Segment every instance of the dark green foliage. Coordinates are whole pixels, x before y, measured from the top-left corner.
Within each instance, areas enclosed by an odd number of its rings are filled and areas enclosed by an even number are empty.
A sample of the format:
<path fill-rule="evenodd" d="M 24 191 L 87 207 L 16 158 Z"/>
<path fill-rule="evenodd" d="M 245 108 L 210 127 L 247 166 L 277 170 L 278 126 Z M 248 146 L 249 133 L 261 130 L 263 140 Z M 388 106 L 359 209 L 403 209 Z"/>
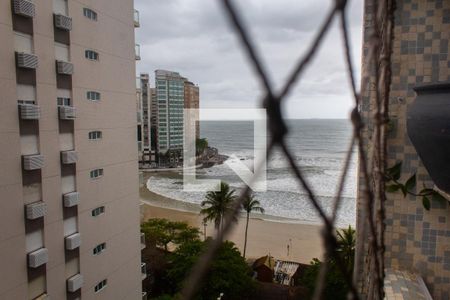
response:
<path fill-rule="evenodd" d="M 344 275 L 337 266 L 336 260 L 334 258 L 330 258 L 328 262 L 328 271 L 325 280 L 325 287 L 322 299 L 345 300 L 349 289 Z M 337 238 L 337 243 L 336 255 L 338 255 L 346 267 L 347 274 L 351 274 L 353 269 L 356 240 L 356 231 L 350 226 L 347 228 L 336 232 Z M 314 291 L 322 263 L 319 259 L 315 258 L 311 262 L 311 266 L 307 269 L 306 269 L 304 274 L 300 279 L 300 284 L 308 289 L 310 299 L 313 295 Z"/>
<path fill-rule="evenodd" d="M 200 155 L 201 154 L 205 151 L 208 146 L 208 140 L 205 138 L 198 138 L 200 139 L 196 139 L 196 155 Z"/>
<path fill-rule="evenodd" d="M 141 231 L 145 233 L 146 241 L 153 242 L 158 246 L 164 248 L 167 252 L 169 243 L 172 243 L 178 245 L 185 242 L 199 239 L 200 232 L 197 228 L 190 226 L 185 222 L 176 222 L 170 221 L 166 219 L 162 219 L 154 218 L 156 219 L 151 219 L 141 225 Z"/>
<path fill-rule="evenodd" d="M 386 185 L 386 192 L 392 193 L 396 192 L 400 190 L 405 198 L 408 194 L 416 196 L 422 197 L 422 202 L 423 206 L 426 210 L 430 210 L 431 206 L 430 197 L 435 201 L 442 203 L 447 203 L 447 199 L 438 192 L 436 190 L 424 187 L 419 193 L 415 193 L 416 185 L 416 174 L 414 173 L 404 184 L 399 181 L 401 173 L 402 162 L 399 162 L 392 167 L 386 169 L 385 176 L 386 183 L 390 183 Z"/>
<path fill-rule="evenodd" d="M 202 209 L 200 213 L 205 216 L 204 221 L 214 221 L 215 227 L 217 229 L 219 229 L 223 222 L 223 218 L 224 218 L 226 214 L 230 213 L 233 202 L 236 198 L 234 189 L 230 189 L 230 186 L 224 182 L 220 182 L 220 191 L 210 191 L 206 193 L 205 200 L 201 202 Z"/>
<path fill-rule="evenodd" d="M 221 299 L 247 299 L 253 288 L 254 283 L 251 277 L 251 271 L 238 250 L 232 242 L 226 241 L 222 245 L 213 261 L 210 269 L 208 273 L 204 278 L 203 286 L 200 288 L 196 299 L 208 300 L 209 299 L 216 299 L 222 293 L 225 295 Z M 206 243 L 198 240 L 182 244 L 170 257 L 170 267 L 168 271 L 168 277 L 172 282 L 178 292 L 182 287 L 184 280 L 199 257 L 206 247 Z"/>

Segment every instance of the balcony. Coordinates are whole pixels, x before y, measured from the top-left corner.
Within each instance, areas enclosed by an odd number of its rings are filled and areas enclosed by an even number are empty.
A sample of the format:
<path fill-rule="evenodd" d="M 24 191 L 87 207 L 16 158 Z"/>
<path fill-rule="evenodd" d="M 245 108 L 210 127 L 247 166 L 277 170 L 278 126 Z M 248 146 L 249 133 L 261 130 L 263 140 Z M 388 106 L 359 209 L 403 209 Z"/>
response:
<path fill-rule="evenodd" d="M 147 278 L 146 263 L 143 263 L 142 261 L 141 266 L 141 276 L 142 280 L 145 280 Z"/>
<path fill-rule="evenodd" d="M 58 106 L 59 118 L 61 120 L 74 120 L 76 117 L 76 110 L 75 108 L 71 106 L 61 105 L 62 106 Z"/>
<path fill-rule="evenodd" d="M 28 266 L 31 268 L 36 268 L 48 262 L 48 252 L 47 248 L 41 248 L 39 249 L 34 251 L 28 254 Z"/>
<path fill-rule="evenodd" d="M 72 75 L 73 73 L 73 64 L 69 62 L 58 60 L 56 61 L 57 67 L 57 73 L 63 75 Z"/>
<path fill-rule="evenodd" d="M 61 14 L 54 14 L 54 23 L 55 27 L 65 31 L 69 31 L 72 30 L 72 18 Z"/>
<path fill-rule="evenodd" d="M 43 217 L 46 214 L 47 210 L 47 206 L 43 201 L 40 201 L 26 205 L 26 218 L 30 220 L 32 220 Z"/>
<path fill-rule="evenodd" d="M 23 162 L 23 166 L 24 170 L 36 170 L 41 169 L 44 165 L 44 156 L 39 154 L 35 154 L 33 155 L 23 155 L 22 158 Z"/>
<path fill-rule="evenodd" d="M 17 67 L 21 68 L 30 69 L 36 69 L 38 65 L 38 57 L 35 55 L 30 53 L 20 52 L 16 52 L 16 63 Z"/>
<path fill-rule="evenodd" d="M 134 12 L 134 27 L 136 28 L 140 27 L 140 18 L 139 11 L 135 9 Z"/>
<path fill-rule="evenodd" d="M 19 104 L 19 106 L 20 118 L 23 120 L 36 120 L 40 118 L 40 108 L 38 105 L 32 104 Z"/>
<path fill-rule="evenodd" d="M 146 247 L 145 237 L 145 233 L 141 232 L 140 240 L 141 242 L 141 250 L 145 249 Z"/>
<path fill-rule="evenodd" d="M 135 44 L 135 60 L 141 60 L 140 51 L 140 46 L 139 44 Z"/>
<path fill-rule="evenodd" d="M 64 207 L 71 207 L 75 206 L 79 204 L 79 193 L 77 192 L 71 192 L 63 195 L 63 199 Z"/>
<path fill-rule="evenodd" d="M 64 164 L 73 164 L 77 162 L 78 158 L 77 152 L 73 150 L 68 150 L 70 151 L 61 151 L 61 162 Z"/>
<path fill-rule="evenodd" d="M 65 246 L 66 250 L 73 250 L 77 248 L 81 245 L 81 237 L 80 233 L 75 233 L 66 237 L 65 238 Z"/>
<path fill-rule="evenodd" d="M 83 285 L 83 277 L 81 274 L 77 274 L 67 279 L 67 291 L 70 292 L 74 292 L 80 289 Z"/>
<path fill-rule="evenodd" d="M 30 18 L 33 18 L 35 15 L 35 5 L 31 1 L 21 0 L 14 0 L 13 3 L 13 9 L 15 14 Z"/>

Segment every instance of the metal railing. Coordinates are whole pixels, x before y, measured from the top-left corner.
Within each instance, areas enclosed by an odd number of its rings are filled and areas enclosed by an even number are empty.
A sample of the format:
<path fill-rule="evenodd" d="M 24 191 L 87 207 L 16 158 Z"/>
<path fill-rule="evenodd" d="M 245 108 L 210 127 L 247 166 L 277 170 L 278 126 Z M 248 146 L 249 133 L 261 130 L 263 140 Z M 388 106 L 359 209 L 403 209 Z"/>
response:
<path fill-rule="evenodd" d="M 325 276 L 327 272 L 329 258 L 333 258 L 346 280 L 349 290 L 349 299 L 383 299 L 384 263 L 384 245 L 383 232 L 384 210 L 384 186 L 383 175 L 385 160 L 385 127 L 387 119 L 387 99 L 389 92 L 389 55 L 392 24 L 392 0 L 377 1 L 373 0 L 366 0 L 365 22 L 371 22 L 365 27 L 373 29 L 367 34 L 368 40 L 365 44 L 369 50 L 365 56 L 365 64 L 361 87 L 364 96 L 375 100 L 374 113 L 364 117 L 364 122 L 360 112 L 361 96 L 357 89 L 351 56 L 346 11 L 348 6 L 346 0 L 335 0 L 332 9 L 328 11 L 309 48 L 296 63 L 294 69 L 279 92 L 275 91 L 253 43 L 250 35 L 232 1 L 228 0 L 219 0 L 252 66 L 265 93 L 260 103 L 267 111 L 270 134 L 270 141 L 267 148 L 268 157 L 277 146 L 283 153 L 296 177 L 300 189 L 306 191 L 309 200 L 317 212 L 323 224 L 322 236 L 325 247 L 325 258 L 318 277 L 313 299 L 321 299 L 325 286 Z M 348 77 L 354 101 L 354 106 L 350 118 L 353 125 L 353 134 L 348 148 L 334 201 L 332 213 L 328 215 L 320 204 L 310 185 L 306 180 L 302 166 L 298 164 L 288 148 L 285 139 L 288 129 L 281 109 L 281 105 L 306 68 L 315 57 L 327 31 L 331 28 L 331 24 L 334 19 L 339 19 Z M 357 256 L 363 256 L 367 259 L 356 258 L 354 276 L 347 271 L 346 267 L 336 252 L 337 243 L 335 223 L 353 151 L 355 144 L 359 154 L 359 167 L 361 182 L 358 196 L 366 220 L 368 231 L 357 232 Z M 242 192 L 233 206 L 232 214 L 225 216 L 224 226 L 216 235 L 187 278 L 182 293 L 182 299 L 192 299 L 199 288 L 208 269 L 224 238 L 231 231 L 234 217 L 239 214 L 243 200 L 249 192 L 248 186 Z M 369 142 L 365 140 L 366 123 L 371 123 L 375 126 Z M 359 275 L 367 276 L 363 279 L 367 286 L 363 295 Z M 372 144 L 370 153 L 367 152 L 367 142 Z M 260 167 L 255 165 L 255 179 Z"/>

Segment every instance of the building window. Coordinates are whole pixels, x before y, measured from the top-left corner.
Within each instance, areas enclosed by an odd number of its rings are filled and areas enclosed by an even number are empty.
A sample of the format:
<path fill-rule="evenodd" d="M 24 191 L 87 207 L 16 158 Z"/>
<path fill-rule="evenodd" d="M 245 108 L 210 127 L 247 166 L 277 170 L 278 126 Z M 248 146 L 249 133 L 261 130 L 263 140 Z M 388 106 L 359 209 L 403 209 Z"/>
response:
<path fill-rule="evenodd" d="M 90 60 L 94 60 L 98 61 L 99 59 L 99 55 L 96 51 L 90 50 L 85 50 L 85 58 L 86 58 Z"/>
<path fill-rule="evenodd" d="M 27 104 L 31 104 L 33 105 L 37 103 L 33 100 L 18 100 L 18 104 L 20 105 L 25 104 L 25 105 Z"/>
<path fill-rule="evenodd" d="M 100 254 L 102 252 L 106 249 L 106 243 L 102 243 L 98 245 L 93 249 L 93 254 L 96 255 Z"/>
<path fill-rule="evenodd" d="M 105 207 L 103 206 L 99 206 L 101 207 L 98 207 L 92 210 L 91 213 L 93 217 L 97 216 L 104 213 L 105 211 Z M 98 247 L 97 245 L 96 249 Z"/>
<path fill-rule="evenodd" d="M 62 97 L 57 97 L 57 105 L 60 106 L 70 106 L 71 99 L 70 98 Z"/>
<path fill-rule="evenodd" d="M 100 99 L 100 94 L 99 92 L 91 91 L 87 91 L 86 96 L 88 100 L 95 101 L 99 101 Z"/>
<path fill-rule="evenodd" d="M 88 135 L 90 140 L 94 140 L 101 139 L 102 137 L 102 132 L 100 131 L 90 131 Z"/>
<path fill-rule="evenodd" d="M 84 16 L 94 21 L 97 21 L 97 13 L 94 11 L 88 8 L 83 8 L 83 12 Z"/>
<path fill-rule="evenodd" d="M 103 169 L 96 169 L 91 171 L 90 172 L 90 177 L 91 179 L 95 178 L 99 178 L 99 177 L 103 176 Z"/>
<path fill-rule="evenodd" d="M 108 280 L 104 279 L 95 286 L 94 289 L 95 292 L 98 292 L 106 287 L 107 283 L 107 281 Z"/>

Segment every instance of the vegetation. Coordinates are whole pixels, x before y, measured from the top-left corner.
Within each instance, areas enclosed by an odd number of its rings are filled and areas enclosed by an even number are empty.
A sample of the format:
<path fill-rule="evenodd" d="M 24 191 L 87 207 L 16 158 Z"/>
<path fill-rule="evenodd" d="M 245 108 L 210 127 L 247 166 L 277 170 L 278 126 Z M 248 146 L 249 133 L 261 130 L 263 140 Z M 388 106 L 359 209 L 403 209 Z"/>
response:
<path fill-rule="evenodd" d="M 385 175 L 386 183 L 390 183 L 386 187 L 386 191 L 392 193 L 399 191 L 401 191 L 405 198 L 408 194 L 415 196 L 422 197 L 422 202 L 423 206 L 426 210 L 430 210 L 431 206 L 431 202 L 430 199 L 441 203 L 447 203 L 447 199 L 435 190 L 431 188 L 428 188 L 424 185 L 422 189 L 417 193 L 415 193 L 416 187 L 416 174 L 414 173 L 404 184 L 400 182 L 402 162 L 399 162 L 393 166 L 387 169 Z"/>
<path fill-rule="evenodd" d="M 242 205 L 246 213 L 246 218 L 245 237 L 244 244 L 243 257 L 245 258 L 246 255 L 247 239 L 248 232 L 249 218 L 251 212 L 256 211 L 263 213 L 265 212 L 264 208 L 262 207 L 259 201 L 255 199 L 253 194 L 249 193 L 245 198 Z"/>
<path fill-rule="evenodd" d="M 204 278 L 203 285 L 200 289 L 196 298 L 204 300 L 217 299 L 220 294 L 223 293 L 222 299 L 247 299 L 253 289 L 254 283 L 251 277 L 251 271 L 237 248 L 232 242 L 226 241 L 222 245 L 212 262 L 211 267 L 208 273 Z M 205 249 L 207 242 L 197 240 L 182 244 L 170 257 L 170 268 L 168 272 L 168 277 L 176 289 L 174 292 L 178 292 L 182 287 L 184 280 L 193 266 Z"/>
<path fill-rule="evenodd" d="M 205 138 L 198 138 L 200 139 L 196 139 L 196 154 L 197 156 L 201 154 L 207 149 L 208 145 L 208 140 Z"/>
<path fill-rule="evenodd" d="M 328 262 L 328 271 L 325 280 L 325 286 L 323 299 L 330 299 L 343 300 L 347 299 L 347 294 L 349 290 L 349 287 L 346 282 L 345 276 L 336 265 L 336 261 L 334 258 L 330 258 Z M 348 272 L 352 271 L 353 269 L 355 250 L 356 236 L 355 230 L 350 226 L 347 228 L 336 232 L 337 236 L 337 241 L 338 243 L 336 253 L 344 263 Z M 311 262 L 311 266 L 306 270 L 304 274 L 300 279 L 300 284 L 308 288 L 310 298 L 314 291 L 317 278 L 319 274 L 322 263 L 319 259 L 315 258 Z"/>
<path fill-rule="evenodd" d="M 200 213 L 205 216 L 204 221 L 214 221 L 215 227 L 218 231 L 220 229 L 223 223 L 224 216 L 231 212 L 232 205 L 236 197 L 234 189 L 230 189 L 230 186 L 224 182 L 220 182 L 220 191 L 210 191 L 206 193 L 205 200 L 201 202 L 202 209 Z"/>
<path fill-rule="evenodd" d="M 203 251 L 209 241 L 200 241 L 198 228 L 192 227 L 185 222 L 174 222 L 164 219 L 151 219 L 141 225 L 141 230 L 146 234 L 146 247 L 143 251 L 142 256 L 143 260 L 147 265 L 148 278 L 144 281 L 144 289 L 159 300 L 170 300 L 179 299 L 179 293 L 183 285 L 184 280 Z M 254 282 L 251 276 L 251 270 L 234 244 L 227 241 L 220 248 L 217 256 L 213 259 L 211 268 L 204 281 L 204 285 L 199 291 L 196 299 L 216 299 L 220 293 L 224 293 L 223 299 L 246 299 L 252 291 Z M 176 249 L 172 253 L 166 250 L 170 250 L 169 243 Z"/>
<path fill-rule="evenodd" d="M 186 222 L 176 222 L 170 221 L 166 219 L 162 219 L 154 218 L 156 219 L 151 219 L 141 225 L 141 231 L 145 233 L 147 240 L 152 241 L 159 247 L 163 247 L 166 252 L 170 243 L 177 245 L 190 241 L 199 239 L 200 232 L 199 229 L 188 225 Z"/>

